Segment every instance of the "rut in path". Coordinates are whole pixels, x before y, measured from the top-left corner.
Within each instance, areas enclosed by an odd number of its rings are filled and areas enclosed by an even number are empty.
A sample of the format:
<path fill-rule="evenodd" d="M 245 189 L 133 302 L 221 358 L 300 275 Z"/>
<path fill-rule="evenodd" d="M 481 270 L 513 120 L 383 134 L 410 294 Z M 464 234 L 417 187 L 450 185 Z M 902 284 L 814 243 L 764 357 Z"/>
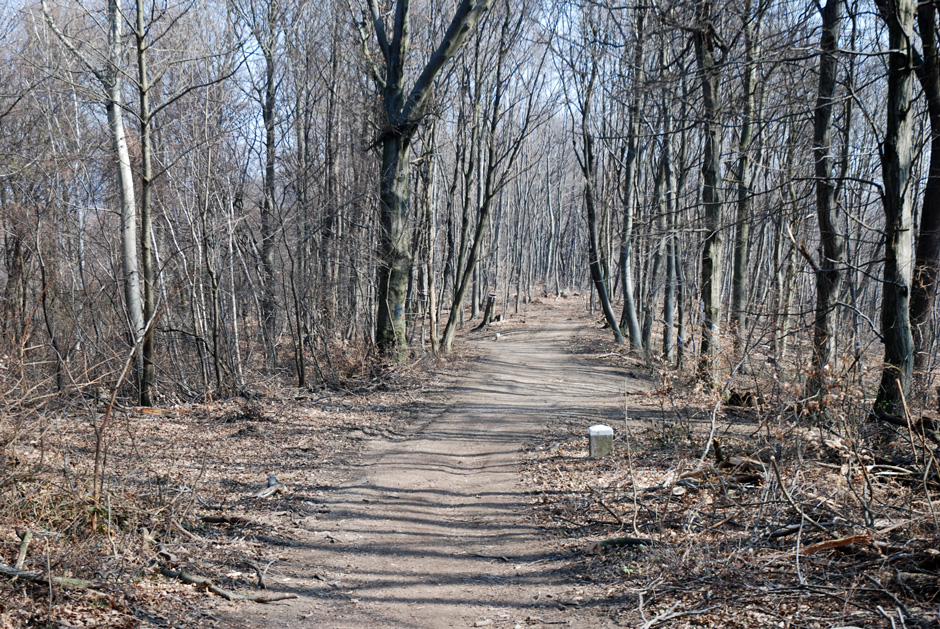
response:
<path fill-rule="evenodd" d="M 553 416 L 583 419 L 584 435 L 591 424 L 613 420 L 628 382 L 621 370 L 585 362 L 568 351 L 572 338 L 585 326 L 583 319 L 568 318 L 568 311 L 544 308 L 528 319 L 528 329 L 472 341 L 480 357 L 455 385 L 444 413 L 424 419 L 425 425 L 404 441 L 373 440 L 352 479 L 327 497 L 329 512 L 307 528 L 301 540 L 281 554 L 286 558 L 269 577 L 271 590 L 297 593 L 300 598 L 270 606 L 227 604 L 221 608 L 226 626 L 269 627 L 431 627 L 513 626 L 540 621 L 573 627 L 608 627 L 604 604 L 569 574 L 557 540 L 550 539 L 538 528 L 531 502 L 520 487 L 518 469 L 523 447 L 537 437 Z"/>

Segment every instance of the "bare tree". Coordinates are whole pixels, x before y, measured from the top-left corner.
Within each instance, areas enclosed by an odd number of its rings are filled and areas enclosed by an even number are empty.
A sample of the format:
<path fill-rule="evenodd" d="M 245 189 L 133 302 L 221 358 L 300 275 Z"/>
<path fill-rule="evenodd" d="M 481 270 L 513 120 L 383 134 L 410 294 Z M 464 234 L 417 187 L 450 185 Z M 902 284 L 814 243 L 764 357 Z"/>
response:
<path fill-rule="evenodd" d="M 894 418 L 896 422 L 906 426 L 903 405 L 911 384 L 914 359 L 914 348 L 910 317 L 910 297 L 913 269 L 912 138 L 914 111 L 912 104 L 914 54 L 913 50 L 914 0 L 879 0 L 878 5 L 888 30 L 890 48 L 887 77 L 887 121 L 881 157 L 884 188 L 883 201 L 885 217 L 885 253 L 882 310 L 882 331 L 885 349 L 884 365 L 874 412 L 882 418 Z"/>
<path fill-rule="evenodd" d="M 910 316 L 913 328 L 915 359 L 915 368 L 923 369 L 929 366 L 929 351 L 932 346 L 932 329 L 938 283 L 940 279 L 940 53 L 938 43 L 937 5 L 933 2 L 919 2 L 917 6 L 917 23 L 922 44 L 922 52 L 919 59 L 915 59 L 914 68 L 925 97 L 931 133 L 929 166 L 924 191 L 916 243 L 916 257 L 911 295 Z"/>
<path fill-rule="evenodd" d="M 836 309 L 842 284 L 845 246 L 836 215 L 835 183 L 832 177 L 831 132 L 834 95 L 837 82 L 839 35 L 841 27 L 843 0 L 829 0 L 821 10 L 822 19 L 817 100 L 814 115 L 813 151 L 816 192 L 816 210 L 819 227 L 820 251 L 818 264 L 806 256 L 816 275 L 816 307 L 814 325 L 813 373 L 808 383 L 807 397 L 817 397 L 824 388 L 826 376 L 836 370 Z"/>
<path fill-rule="evenodd" d="M 461 0 L 442 40 L 409 89 L 407 85 L 406 62 L 411 51 L 411 4 L 409 0 L 398 0 L 395 5 L 390 38 L 386 21 L 377 0 L 367 0 L 371 26 L 385 69 L 378 67 L 367 50 L 365 55 L 373 78 L 381 93 L 383 106 L 383 118 L 377 143 L 382 149 L 380 185 L 380 208 L 381 218 L 380 259 L 377 275 L 377 302 L 376 339 L 381 351 L 387 355 L 399 355 L 405 348 L 405 304 L 411 260 L 410 231 L 408 227 L 409 207 L 410 152 L 412 140 L 427 107 L 435 81 L 447 63 L 462 46 L 467 36 L 489 8 L 494 0 Z M 363 46 L 367 46 L 366 24 L 360 25 Z"/>
<path fill-rule="evenodd" d="M 120 229 L 121 257 L 123 272 L 124 298 L 128 323 L 130 344 L 135 345 L 144 333 L 145 323 L 141 287 L 141 276 L 138 256 L 137 217 L 136 199 L 130 158 L 123 119 L 122 75 L 126 72 L 123 64 L 122 35 L 124 18 L 119 9 L 118 0 L 107 0 L 107 30 L 105 51 L 98 50 L 86 51 L 79 48 L 76 43 L 59 29 L 50 12 L 46 0 L 42 0 L 42 10 L 47 23 L 66 48 L 93 74 L 100 84 L 102 101 L 107 114 L 111 142 L 116 162 L 116 173 L 119 191 L 121 224 Z M 136 355 L 138 390 L 143 371 L 143 354 L 138 351 Z M 93 55 L 99 57 L 102 65 L 95 63 Z"/>
<path fill-rule="evenodd" d="M 720 345 L 719 325 L 720 321 L 720 296 L 722 266 L 721 262 L 722 248 L 721 216 L 722 202 L 720 191 L 721 173 L 721 128 L 719 122 L 720 94 L 720 65 L 716 55 L 719 39 L 713 19 L 714 7 L 712 0 L 699 0 L 695 6 L 695 26 L 693 30 L 694 46 L 702 93 L 703 118 L 702 201 L 705 212 L 705 227 L 706 239 L 702 250 L 701 267 L 701 294 L 703 309 L 701 351 L 698 369 L 700 378 L 711 383 L 713 362 Z"/>

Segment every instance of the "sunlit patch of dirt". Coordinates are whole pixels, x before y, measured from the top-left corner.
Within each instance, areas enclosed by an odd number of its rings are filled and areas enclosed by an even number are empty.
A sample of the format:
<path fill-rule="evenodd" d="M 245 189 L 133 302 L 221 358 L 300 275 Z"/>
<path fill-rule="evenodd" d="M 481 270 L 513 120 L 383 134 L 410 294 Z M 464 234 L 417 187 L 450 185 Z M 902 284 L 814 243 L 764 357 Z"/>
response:
<path fill-rule="evenodd" d="M 43 418 L 33 438 L 19 440 L 4 450 L 4 471 L 24 470 L 0 489 L 0 565 L 13 566 L 24 545 L 21 537 L 32 530 L 21 569 L 30 573 L 87 579 L 93 585 L 75 590 L 0 576 L 0 628 L 29 626 L 116 627 L 216 627 L 211 608 L 218 599 L 201 589 L 161 576 L 158 568 L 167 566 L 212 579 L 221 587 L 239 593 L 257 593 L 267 569 L 276 564 L 290 546 L 298 527 L 312 525 L 324 509 L 322 497 L 337 484 L 369 438 L 398 439 L 415 429 L 407 422 L 421 410 L 433 409 L 451 374 L 467 360 L 458 353 L 441 364 L 429 358 L 413 366 L 397 367 L 371 380 L 345 382 L 343 386 L 315 392 L 284 389 L 204 404 L 166 408 L 117 410 L 101 443 L 105 474 L 96 502 L 90 476 L 96 445 L 92 418 L 85 414 L 57 413 Z M 278 486 L 276 492 L 264 492 L 274 478 Z M 102 414 L 93 417 L 100 427 Z"/>

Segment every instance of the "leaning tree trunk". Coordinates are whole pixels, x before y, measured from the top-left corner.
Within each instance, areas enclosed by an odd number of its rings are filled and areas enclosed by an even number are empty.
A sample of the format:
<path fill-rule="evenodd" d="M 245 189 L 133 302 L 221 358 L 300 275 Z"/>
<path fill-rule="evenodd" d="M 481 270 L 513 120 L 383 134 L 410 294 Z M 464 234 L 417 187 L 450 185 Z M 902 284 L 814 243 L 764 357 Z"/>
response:
<path fill-rule="evenodd" d="M 823 27 L 820 44 L 819 81 L 814 120 L 813 148 L 817 214 L 820 236 L 820 254 L 818 263 L 814 267 L 816 282 L 816 307 L 814 323 L 813 372 L 808 382 L 807 397 L 816 397 L 824 390 L 826 374 L 834 373 L 836 368 L 836 349 L 837 303 L 842 284 L 845 249 L 844 238 L 837 227 L 835 200 L 835 185 L 832 180 L 831 125 L 834 93 L 837 81 L 838 46 L 843 0 L 829 0 L 822 10 Z"/>
<path fill-rule="evenodd" d="M 587 211 L 589 238 L 589 269 L 606 321 L 612 330 L 617 344 L 623 344 L 624 340 L 611 306 L 600 259 L 600 249 L 598 239 L 597 214 L 593 178 L 593 150 L 591 146 L 592 140 L 585 131 L 584 163 L 585 191 L 585 202 Z"/>
<path fill-rule="evenodd" d="M 500 155 L 498 150 L 501 143 L 498 132 L 500 121 L 508 114 L 502 103 L 506 93 L 505 64 L 512 45 L 510 38 L 510 14 L 507 13 L 503 22 L 499 41 L 492 103 L 484 114 L 490 117 L 484 121 L 486 131 L 480 134 L 480 141 L 486 143 L 486 154 L 478 157 L 486 165 L 478 188 L 479 196 L 479 211 L 476 225 L 462 274 L 455 278 L 454 293 L 450 312 L 442 336 L 441 345 L 444 352 L 449 353 L 452 349 L 458 321 L 466 291 L 472 280 L 475 301 L 482 287 L 483 275 L 477 265 L 494 201 L 517 157 L 531 120 L 531 100 L 529 110 L 522 120 L 518 136 L 510 141 L 508 152 Z"/>
<path fill-rule="evenodd" d="M 701 294 L 703 309 L 701 351 L 698 369 L 700 379 L 709 383 L 713 382 L 712 373 L 713 363 L 720 345 L 719 331 L 722 245 L 720 184 L 721 130 L 718 119 L 720 77 L 715 56 L 715 35 L 711 21 L 711 0 L 704 0 L 696 6 L 698 28 L 694 34 L 695 53 L 701 85 L 703 100 L 703 128 L 704 146 L 702 164 L 702 201 L 705 212 L 705 242 L 702 250 L 701 271 Z"/>
<path fill-rule="evenodd" d="M 887 0 L 878 3 L 889 33 L 887 122 L 882 154 L 883 202 L 886 222 L 882 322 L 885 350 L 884 367 L 874 411 L 881 417 L 904 418 L 903 402 L 911 383 L 913 368 L 913 340 L 910 317 L 910 294 L 913 269 L 913 229 L 911 176 L 913 119 L 915 113 L 911 107 L 913 63 L 912 44 L 914 0 Z"/>

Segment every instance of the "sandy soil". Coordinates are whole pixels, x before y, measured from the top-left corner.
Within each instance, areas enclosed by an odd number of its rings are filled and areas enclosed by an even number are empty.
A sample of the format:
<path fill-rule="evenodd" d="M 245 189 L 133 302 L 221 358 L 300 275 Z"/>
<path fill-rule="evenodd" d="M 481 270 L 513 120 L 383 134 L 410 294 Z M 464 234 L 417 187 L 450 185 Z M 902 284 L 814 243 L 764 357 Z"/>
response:
<path fill-rule="evenodd" d="M 415 419 L 415 429 L 406 439 L 373 439 L 361 460 L 350 468 L 349 480 L 326 497 L 326 507 L 316 519 L 308 519 L 267 579 L 271 590 L 296 593 L 299 598 L 267 606 L 238 603 L 223 603 L 211 613 L 222 627 L 443 627 L 562 625 L 573 627 L 613 626 L 599 602 L 604 595 L 569 571 L 566 552 L 540 528 L 537 515 L 520 482 L 519 470 L 524 447 L 537 441 L 554 417 L 582 418 L 586 435 L 587 425 L 615 418 L 625 389 L 642 385 L 617 368 L 588 364 L 569 351 L 573 341 L 586 322 L 560 303 L 529 314 L 527 326 L 491 330 L 467 341 L 479 357 L 455 382 L 443 412 Z"/>

